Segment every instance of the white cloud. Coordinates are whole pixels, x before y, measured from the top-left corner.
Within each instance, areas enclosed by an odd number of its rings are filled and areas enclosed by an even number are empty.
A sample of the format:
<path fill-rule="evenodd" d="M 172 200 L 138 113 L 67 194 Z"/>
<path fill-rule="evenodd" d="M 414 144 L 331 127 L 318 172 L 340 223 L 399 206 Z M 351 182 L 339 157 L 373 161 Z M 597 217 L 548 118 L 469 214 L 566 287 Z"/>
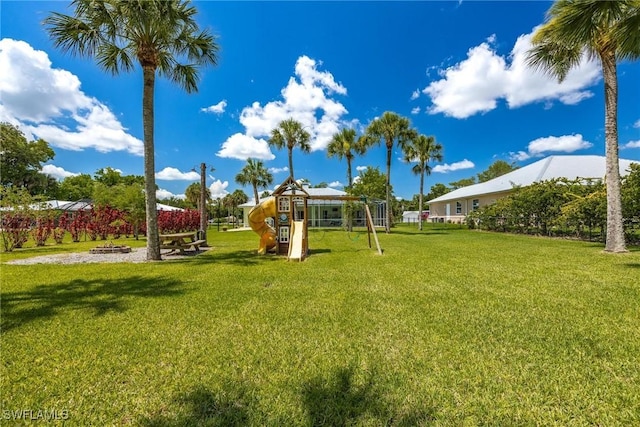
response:
<path fill-rule="evenodd" d="M 223 114 L 227 105 L 227 101 L 226 100 L 222 100 L 216 104 L 208 107 L 202 108 L 201 109 L 202 112 L 218 114 Z"/>
<path fill-rule="evenodd" d="M 245 160 L 251 158 L 262 160 L 272 160 L 276 157 L 270 150 L 268 143 L 265 139 L 258 139 L 238 132 L 227 139 L 222 145 L 221 150 L 216 153 L 217 156 L 225 158 L 232 158 L 241 160 Z"/>
<path fill-rule="evenodd" d="M 531 156 L 530 154 L 524 151 L 520 151 L 516 152 L 510 152 L 509 155 L 509 159 L 513 161 L 524 161 L 530 158 Z"/>
<path fill-rule="evenodd" d="M 229 184 L 228 180 L 223 182 L 219 180 L 215 180 L 209 187 L 209 191 L 210 189 L 212 199 L 222 198 L 228 194 L 230 193 L 226 190 Z"/>
<path fill-rule="evenodd" d="M 156 197 L 159 199 L 168 199 L 173 197 L 177 197 L 180 198 L 179 196 L 175 195 L 169 191 L 164 189 L 158 189 L 156 192 Z"/>
<path fill-rule="evenodd" d="M 69 172 L 60 167 L 53 165 L 49 164 L 42 167 L 42 173 L 50 176 L 56 179 L 61 180 L 67 177 L 77 176 L 78 173 Z"/>
<path fill-rule="evenodd" d="M 274 167 L 270 168 L 268 168 L 268 171 L 273 174 L 276 174 L 284 172 L 288 172 L 289 170 L 288 166 L 284 166 L 286 167 L 278 168 Z"/>
<path fill-rule="evenodd" d="M 586 89 L 600 80 L 600 68 L 597 62 L 588 60 L 585 56 L 579 66 L 571 70 L 563 82 L 559 83 L 556 78 L 527 66 L 526 57 L 531 44 L 532 32 L 518 38 L 510 54 L 506 58 L 495 51 L 495 34 L 486 41 L 468 50 L 466 59 L 440 72 L 441 79 L 433 82 L 421 91 L 431 98 L 432 105 L 428 111 L 432 114 L 440 113 L 460 119 L 495 109 L 499 100 L 504 99 L 510 108 L 516 108 L 533 102 L 558 100 L 565 104 L 574 105 L 594 94 Z"/>
<path fill-rule="evenodd" d="M 411 110 L 411 114 L 415 115 L 420 113 L 421 109 L 420 107 L 415 107 Z"/>
<path fill-rule="evenodd" d="M 633 126 L 635 128 L 640 128 L 640 119 L 634 123 Z"/>
<path fill-rule="evenodd" d="M 163 180 L 171 180 L 169 181 L 178 180 L 184 180 L 189 181 L 200 180 L 200 175 L 197 171 L 182 172 L 175 168 L 171 167 L 167 167 L 160 171 L 156 173 L 156 179 Z"/>
<path fill-rule="evenodd" d="M 546 152 L 562 152 L 571 153 L 583 149 L 591 148 L 593 144 L 584 140 L 581 134 L 575 134 L 573 135 L 566 135 L 558 137 L 552 136 L 540 138 L 530 142 L 528 146 L 528 152 L 533 156 L 545 153 Z"/>
<path fill-rule="evenodd" d="M 143 142 L 129 134 L 109 108 L 94 98 L 88 96 L 80 89 L 81 83 L 77 76 L 65 70 L 51 68 L 52 64 L 45 52 L 35 50 L 25 42 L 5 38 L 0 41 L 0 115 L 3 121 L 7 121 L 19 127 L 28 139 L 42 138 L 52 146 L 68 150 L 79 151 L 92 148 L 100 152 L 123 151 L 139 156 L 143 155 Z"/>
<path fill-rule="evenodd" d="M 343 122 L 340 118 L 348 112 L 341 103 L 331 98 L 330 95 L 347 95 L 346 87 L 336 81 L 331 73 L 317 70 L 320 63 L 306 56 L 300 56 L 296 62 L 294 74 L 281 91 L 282 100 L 270 101 L 263 106 L 257 101 L 243 109 L 240 115 L 240 122 L 245 128 L 245 134 L 236 134 L 227 140 L 217 155 L 221 157 L 231 157 L 244 160 L 250 157 L 269 160 L 274 158 L 267 145 L 252 144 L 256 141 L 261 141 L 265 144 L 271 132 L 283 120 L 290 118 L 300 121 L 311 136 L 311 151 L 324 150 L 334 134 L 338 132 Z"/>
<path fill-rule="evenodd" d="M 356 166 L 356 170 L 359 172 L 364 171 L 369 167 L 367 166 Z"/>
<path fill-rule="evenodd" d="M 433 167 L 432 172 L 441 173 L 447 173 L 453 171 L 465 169 L 469 169 L 475 167 L 474 163 L 466 159 L 450 164 L 437 165 Z"/>
<path fill-rule="evenodd" d="M 334 181 L 330 183 L 329 182 L 328 187 L 333 188 L 343 187 L 343 184 L 339 181 Z"/>
<path fill-rule="evenodd" d="M 413 91 L 411 96 L 410 99 L 413 100 L 417 99 L 420 95 L 420 89 L 415 89 L 417 90 Z"/>
<path fill-rule="evenodd" d="M 623 145 L 623 148 L 640 148 L 640 140 L 636 140 L 638 141 L 631 141 Z"/>
<path fill-rule="evenodd" d="M 524 161 L 534 157 L 540 157 L 544 155 L 548 152 L 562 152 L 571 153 L 579 150 L 591 148 L 593 144 L 584 140 L 581 134 L 573 134 L 575 135 L 552 136 L 535 139 L 529 143 L 526 151 L 509 152 L 509 159 L 512 161 Z"/>

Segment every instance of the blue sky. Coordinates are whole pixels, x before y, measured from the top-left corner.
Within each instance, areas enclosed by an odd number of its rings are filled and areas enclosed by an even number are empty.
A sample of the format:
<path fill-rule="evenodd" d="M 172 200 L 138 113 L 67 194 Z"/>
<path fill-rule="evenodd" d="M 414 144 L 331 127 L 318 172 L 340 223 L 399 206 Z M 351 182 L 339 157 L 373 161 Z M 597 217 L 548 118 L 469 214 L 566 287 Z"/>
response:
<path fill-rule="evenodd" d="M 443 162 L 432 164 L 433 172 L 425 181 L 425 192 L 436 183 L 445 184 L 480 173 L 496 160 L 515 161 L 520 167 L 552 154 L 604 154 L 604 116 L 603 85 L 599 64 L 585 60 L 562 84 L 525 66 L 523 59 L 534 28 L 542 23 L 550 2 L 493 1 L 391 2 L 196 2 L 198 24 L 216 34 L 221 48 L 219 66 L 202 69 L 198 93 L 189 95 L 163 78 L 156 81 L 155 142 L 158 197 L 182 196 L 188 184 L 199 182 L 198 169 L 202 161 L 215 168 L 206 181 L 215 198 L 241 187 L 250 196 L 252 189 L 235 184 L 234 178 L 249 157 L 262 159 L 274 175 L 274 185 L 288 177 L 286 150 L 276 150 L 267 145 L 268 133 L 284 118 L 293 117 L 301 121 L 312 135 L 312 153 L 293 152 L 296 177 L 342 189 L 346 182 L 346 162 L 327 158 L 325 148 L 332 134 L 348 125 L 362 132 L 369 122 L 389 110 L 407 117 L 420 133 L 433 136 L 443 145 Z M 43 169 L 57 178 L 111 167 L 125 174 L 143 175 L 141 92 L 141 71 L 115 76 L 104 73 L 92 60 L 66 55 L 54 48 L 40 22 L 52 11 L 71 13 L 67 2 L 11 1 L 0 1 L 0 120 L 18 125 L 29 139 L 44 138 L 57 154 Z M 619 64 L 619 142 L 621 158 L 640 160 L 640 62 Z M 418 193 L 419 178 L 411 173 L 411 165 L 402 161 L 402 153 L 394 150 L 391 173 L 395 195 L 408 199 Z M 378 146 L 353 161 L 354 172 L 369 165 L 385 171 L 386 151 Z"/>

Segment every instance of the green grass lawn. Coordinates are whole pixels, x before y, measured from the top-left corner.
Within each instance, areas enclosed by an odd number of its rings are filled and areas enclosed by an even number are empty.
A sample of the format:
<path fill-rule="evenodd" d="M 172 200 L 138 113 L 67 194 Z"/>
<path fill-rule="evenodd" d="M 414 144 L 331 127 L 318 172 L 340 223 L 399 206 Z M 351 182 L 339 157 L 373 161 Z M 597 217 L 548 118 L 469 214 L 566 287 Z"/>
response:
<path fill-rule="evenodd" d="M 588 425 L 621 426 L 640 425 L 640 250 L 621 255 L 605 254 L 599 244 L 469 231 L 458 227 L 429 226 L 423 233 L 408 227 L 396 227 L 391 235 L 379 234 L 384 256 L 368 248 L 366 232 L 312 231 L 308 237 L 312 256 L 300 263 L 273 256 L 257 256 L 258 237 L 252 232 L 208 232 L 212 250 L 193 258 L 145 264 L 1 265 L 1 411 L 5 420 L 15 410 L 65 411 L 67 425 L 131 425 L 154 426 L 201 425 L 335 426 L 492 425 Z M 0 255 L 1 261 L 64 250 L 86 250 L 96 242 L 27 249 Z"/>

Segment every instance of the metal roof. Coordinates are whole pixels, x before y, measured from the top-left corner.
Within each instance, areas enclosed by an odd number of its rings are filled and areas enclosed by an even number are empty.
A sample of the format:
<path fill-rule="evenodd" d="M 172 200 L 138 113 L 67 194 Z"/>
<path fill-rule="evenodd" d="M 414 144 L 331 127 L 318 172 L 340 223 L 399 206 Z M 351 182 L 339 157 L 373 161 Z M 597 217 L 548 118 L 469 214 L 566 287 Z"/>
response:
<path fill-rule="evenodd" d="M 527 186 L 534 183 L 558 178 L 577 179 L 604 179 L 606 159 L 604 156 L 586 155 L 558 155 L 548 157 L 488 181 L 460 188 L 426 202 L 431 203 L 464 199 L 508 191 L 517 186 Z M 619 159 L 620 175 L 626 175 L 631 164 L 639 162 L 625 159 Z"/>

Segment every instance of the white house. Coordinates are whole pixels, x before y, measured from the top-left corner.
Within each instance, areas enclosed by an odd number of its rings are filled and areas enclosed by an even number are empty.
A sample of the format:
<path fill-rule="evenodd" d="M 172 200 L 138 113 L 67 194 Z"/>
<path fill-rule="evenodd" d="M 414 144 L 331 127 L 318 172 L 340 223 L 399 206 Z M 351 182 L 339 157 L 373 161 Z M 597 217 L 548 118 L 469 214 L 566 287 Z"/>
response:
<path fill-rule="evenodd" d="M 426 202 L 429 206 L 431 222 L 462 222 L 467 214 L 485 205 L 492 204 L 498 199 L 511 193 L 515 187 L 524 187 L 535 183 L 560 178 L 573 179 L 604 179 L 606 160 L 604 156 L 586 155 L 560 155 L 545 158 L 506 174 L 488 181 L 460 188 Z M 621 176 L 626 175 L 631 164 L 640 162 L 620 158 L 619 167 Z"/>

